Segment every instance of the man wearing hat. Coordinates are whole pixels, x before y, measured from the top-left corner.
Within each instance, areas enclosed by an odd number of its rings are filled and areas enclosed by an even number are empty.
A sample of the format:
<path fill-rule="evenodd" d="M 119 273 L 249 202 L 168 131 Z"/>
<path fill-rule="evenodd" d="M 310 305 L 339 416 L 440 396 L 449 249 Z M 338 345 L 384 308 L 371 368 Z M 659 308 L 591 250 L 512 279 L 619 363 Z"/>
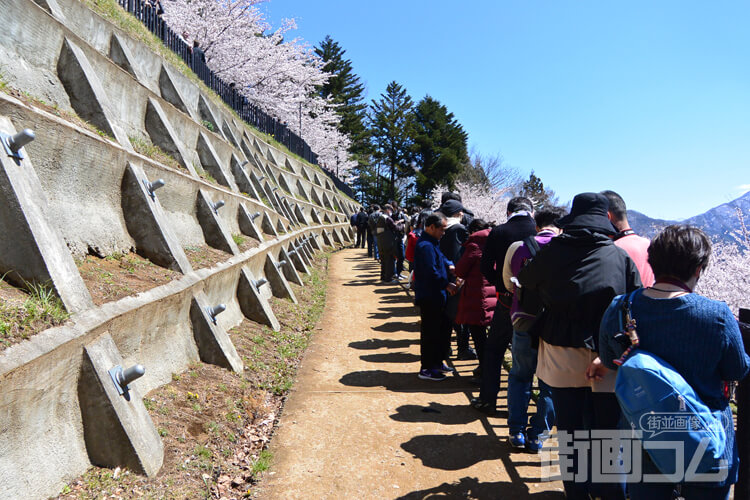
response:
<path fill-rule="evenodd" d="M 594 470 L 605 471 L 601 463 L 592 464 L 591 442 L 580 443 L 577 436 L 573 442 L 574 431 L 616 430 L 621 411 L 614 393 L 614 373 L 603 368 L 598 357 L 598 335 L 601 318 L 613 298 L 641 287 L 641 282 L 636 265 L 623 249 L 616 247 L 611 237 L 617 232 L 608 219 L 608 199 L 598 193 L 581 193 L 574 198 L 570 214 L 558 220 L 556 224 L 563 229 L 563 234 L 551 240 L 517 276 L 522 287 L 537 291 L 545 309 L 540 319 L 537 377 L 550 386 L 557 419 L 558 437 L 570 446 L 570 453 L 560 453 L 561 469 L 572 473 L 562 478 L 567 498 L 600 497 L 610 499 L 624 499 L 624 483 L 592 483 L 585 464 L 591 464 Z M 576 448 L 587 450 L 588 458 L 579 469 Z M 575 481 L 573 474 L 581 474 Z"/>

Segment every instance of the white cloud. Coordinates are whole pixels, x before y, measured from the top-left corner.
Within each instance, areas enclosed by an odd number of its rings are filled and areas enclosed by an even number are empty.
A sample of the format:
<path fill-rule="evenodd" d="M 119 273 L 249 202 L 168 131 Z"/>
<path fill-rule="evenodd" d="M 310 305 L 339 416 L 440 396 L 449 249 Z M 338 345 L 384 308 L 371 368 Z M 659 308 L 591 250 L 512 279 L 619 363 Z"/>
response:
<path fill-rule="evenodd" d="M 736 190 L 743 192 L 743 193 L 749 190 L 750 190 L 750 184 L 744 184 L 736 186 Z"/>

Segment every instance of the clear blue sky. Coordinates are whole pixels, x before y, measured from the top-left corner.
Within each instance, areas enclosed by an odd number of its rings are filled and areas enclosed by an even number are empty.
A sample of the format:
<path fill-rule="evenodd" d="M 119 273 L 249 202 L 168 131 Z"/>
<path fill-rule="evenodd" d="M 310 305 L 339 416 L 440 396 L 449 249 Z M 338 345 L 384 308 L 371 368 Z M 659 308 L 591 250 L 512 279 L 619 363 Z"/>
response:
<path fill-rule="evenodd" d="M 459 2 L 415 0 L 347 1 L 272 0 L 261 7 L 275 26 L 282 18 L 295 17 L 299 27 L 296 34 L 315 46 L 328 34 L 342 46 L 368 90 L 368 101 L 378 98 L 392 79 L 404 86 L 416 102 L 427 93 L 447 106 L 469 134 L 469 145 L 484 154 L 501 154 L 506 162 L 527 174 L 532 170 L 566 202 L 580 191 L 617 190 L 631 207 L 652 217 L 678 219 L 690 217 L 743 194 L 750 185 L 750 2 L 552 0 L 520 1 L 471 0 Z"/>

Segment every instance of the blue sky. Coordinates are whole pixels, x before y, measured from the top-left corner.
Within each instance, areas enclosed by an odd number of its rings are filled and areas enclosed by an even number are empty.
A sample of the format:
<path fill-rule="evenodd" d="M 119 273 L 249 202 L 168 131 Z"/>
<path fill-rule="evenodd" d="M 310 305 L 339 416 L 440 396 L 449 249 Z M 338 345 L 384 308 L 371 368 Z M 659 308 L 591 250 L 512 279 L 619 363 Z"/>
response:
<path fill-rule="evenodd" d="M 328 34 L 341 45 L 367 88 L 369 100 L 378 98 L 392 79 L 404 86 L 415 101 L 428 94 L 446 105 L 469 134 L 469 145 L 485 155 L 501 154 L 507 164 L 519 168 L 526 176 L 532 170 L 566 202 L 579 192 L 612 189 L 622 194 L 629 207 L 658 218 L 681 219 L 695 215 L 750 191 L 750 18 L 750 2 L 660 1 L 502 1 L 382 0 L 378 2 L 273 0 L 260 6 L 273 24 L 291 16 L 298 21 L 296 34 L 315 46 Z"/>

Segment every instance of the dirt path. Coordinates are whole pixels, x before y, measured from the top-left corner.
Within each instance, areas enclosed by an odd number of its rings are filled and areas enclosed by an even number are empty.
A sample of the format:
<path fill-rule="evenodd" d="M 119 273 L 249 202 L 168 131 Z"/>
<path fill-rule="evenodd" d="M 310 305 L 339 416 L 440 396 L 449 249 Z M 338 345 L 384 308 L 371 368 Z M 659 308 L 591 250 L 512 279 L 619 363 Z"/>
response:
<path fill-rule="evenodd" d="M 322 498 L 333 499 L 362 498 L 419 499 L 431 497 L 492 499 L 539 498 L 563 498 L 561 483 L 542 481 L 541 456 L 514 452 L 507 442 L 505 398 L 499 401 L 502 418 L 487 418 L 467 406 L 476 389 L 467 381 L 476 362 L 455 362 L 458 374 L 440 383 L 418 380 L 419 354 L 418 314 L 410 299 L 399 287 L 377 285 L 378 265 L 361 249 L 348 249 L 331 256 L 326 310 L 303 362 L 272 444 L 273 465 L 260 490 L 260 499 Z"/>

